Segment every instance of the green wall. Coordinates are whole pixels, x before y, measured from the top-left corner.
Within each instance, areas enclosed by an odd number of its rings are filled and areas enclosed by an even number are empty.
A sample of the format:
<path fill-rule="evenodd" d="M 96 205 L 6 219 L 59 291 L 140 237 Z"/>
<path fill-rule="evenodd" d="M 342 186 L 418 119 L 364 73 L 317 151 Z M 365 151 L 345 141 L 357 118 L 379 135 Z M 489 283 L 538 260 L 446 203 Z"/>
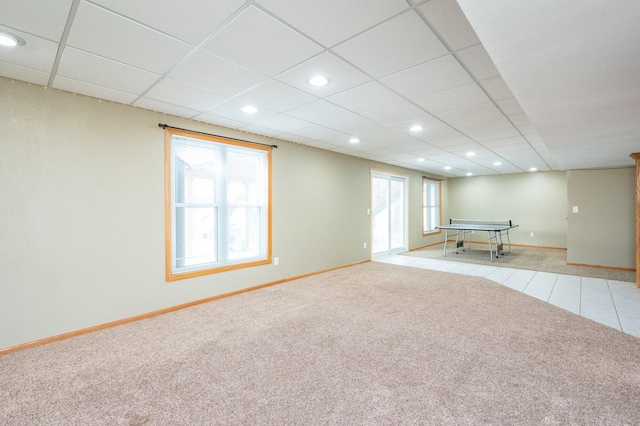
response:
<path fill-rule="evenodd" d="M 571 263 L 629 268 L 635 268 L 635 167 L 628 168 L 593 170 L 573 170 L 568 172 L 568 199 L 569 203 L 568 214 L 568 246 L 567 261 Z M 578 213 L 573 212 L 573 206 L 578 207 Z"/>
<path fill-rule="evenodd" d="M 409 175 L 410 192 L 409 242 L 412 249 L 437 242 L 441 236 L 421 237 L 421 173 L 344 155 L 104 101 L 0 78 L 1 137 L 0 178 L 2 185 L 0 219 L 0 349 L 90 327 L 266 283 L 369 260 L 370 234 L 370 176 L 372 167 Z M 272 152 L 273 255 L 279 257 L 279 266 L 266 265 L 171 282 L 165 282 L 164 189 L 164 133 L 159 123 L 279 146 Z"/>
<path fill-rule="evenodd" d="M 524 245 L 563 248 L 567 248 L 567 185 L 565 172 L 556 171 L 469 177 L 449 179 L 449 190 L 447 199 L 449 204 L 450 217 L 467 219 L 510 220 L 520 226 L 510 231 L 511 243 Z M 480 233 L 473 240 L 486 241 L 486 233 Z"/>
<path fill-rule="evenodd" d="M 422 173 L 375 162 L 122 105 L 0 78 L 0 107 L 5 113 L 0 120 L 0 179 L 2 183 L 0 219 L 0 349 L 103 324 L 242 289 L 369 260 L 370 234 L 370 180 L 372 168 L 409 176 L 409 249 L 415 249 L 443 241 L 443 234 L 422 237 Z M 279 266 L 266 265 L 171 282 L 165 282 L 164 189 L 164 135 L 159 123 L 279 146 L 273 152 L 273 255 L 279 257 Z M 635 229 L 629 206 L 633 203 L 633 178 L 629 169 L 603 173 L 596 171 L 570 172 L 568 185 L 565 171 L 448 179 L 443 182 L 443 218 L 511 219 L 520 225 L 512 234 L 513 243 L 538 246 L 567 247 L 573 262 L 633 267 L 631 243 Z M 569 200 L 580 204 L 581 221 L 567 220 Z"/>

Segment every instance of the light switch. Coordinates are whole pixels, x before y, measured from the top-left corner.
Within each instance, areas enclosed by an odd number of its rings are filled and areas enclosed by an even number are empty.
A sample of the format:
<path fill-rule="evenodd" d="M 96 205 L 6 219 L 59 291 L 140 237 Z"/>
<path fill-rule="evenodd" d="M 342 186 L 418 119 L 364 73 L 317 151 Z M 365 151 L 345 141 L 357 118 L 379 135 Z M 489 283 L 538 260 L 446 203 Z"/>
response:
<path fill-rule="evenodd" d="M 573 213 L 578 213 L 579 209 L 578 206 L 573 206 Z"/>

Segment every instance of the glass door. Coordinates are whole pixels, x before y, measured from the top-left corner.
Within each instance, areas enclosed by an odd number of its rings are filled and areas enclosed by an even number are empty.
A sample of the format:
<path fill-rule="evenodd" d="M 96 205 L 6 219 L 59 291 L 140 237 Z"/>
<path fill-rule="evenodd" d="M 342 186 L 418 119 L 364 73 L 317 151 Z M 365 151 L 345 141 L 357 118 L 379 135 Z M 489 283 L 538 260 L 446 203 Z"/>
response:
<path fill-rule="evenodd" d="M 407 250 L 407 198 L 406 193 L 407 177 L 380 172 L 373 172 L 371 184 L 372 192 L 372 252 L 373 256 L 395 253 Z"/>

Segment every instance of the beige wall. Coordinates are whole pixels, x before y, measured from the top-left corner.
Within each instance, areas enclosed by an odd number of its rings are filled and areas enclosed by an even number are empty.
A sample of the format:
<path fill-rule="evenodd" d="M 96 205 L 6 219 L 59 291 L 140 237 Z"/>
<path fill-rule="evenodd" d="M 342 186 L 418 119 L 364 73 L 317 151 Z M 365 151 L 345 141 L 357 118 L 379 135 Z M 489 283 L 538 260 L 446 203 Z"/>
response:
<path fill-rule="evenodd" d="M 422 237 L 422 174 L 414 171 L 182 119 L 158 113 L 0 78 L 0 107 L 5 113 L 0 119 L 0 196 L 0 349 L 90 327 L 261 284 L 368 260 L 371 237 L 369 214 L 371 169 L 379 169 L 409 176 L 409 248 L 414 249 L 442 241 L 442 234 Z M 273 255 L 279 257 L 280 266 L 266 265 L 167 283 L 164 274 L 164 141 L 160 123 L 280 146 L 273 151 Z M 514 244 L 567 247 L 567 175 L 563 171 L 451 179 L 443 181 L 443 217 L 510 219 L 521 225 L 512 235 Z M 570 200 L 581 205 L 580 217 L 585 219 L 590 209 L 607 209 L 606 215 L 576 223 L 568 245 L 578 244 L 599 225 L 603 233 L 579 252 L 577 263 L 607 264 L 602 252 L 626 264 L 628 240 L 633 240 L 633 224 L 628 227 L 629 203 L 633 203 L 633 180 L 630 170 L 616 171 L 612 176 L 588 173 L 571 175 Z M 610 234 L 612 221 L 620 221 L 620 228 Z M 631 185 L 631 194 L 622 188 Z"/>
<path fill-rule="evenodd" d="M 635 268 L 635 168 L 593 170 L 575 170 L 567 172 L 568 190 L 568 245 L 567 262 L 572 263 L 627 268 Z M 578 206 L 578 213 L 573 212 L 573 206 Z"/>
<path fill-rule="evenodd" d="M 421 237 L 421 174 L 396 167 L 182 119 L 140 109 L 0 78 L 0 109 L 5 113 L 0 119 L 0 178 L 1 186 L 0 230 L 0 349 L 258 285 L 369 259 L 370 227 L 367 210 L 370 206 L 370 169 L 385 169 L 410 176 L 410 242 L 412 249 L 438 241 L 440 237 Z M 164 274 L 164 138 L 160 123 L 280 146 L 273 151 L 273 255 L 279 257 L 280 266 L 266 265 L 167 283 Z"/>
<path fill-rule="evenodd" d="M 450 217 L 467 219 L 512 220 L 519 227 L 510 231 L 511 242 L 515 244 L 562 248 L 567 248 L 567 227 L 566 218 L 567 194 L 566 173 L 558 171 L 470 177 L 449 179 L 448 201 Z M 486 233 L 481 233 L 473 239 L 480 241 L 486 240 Z M 530 237 L 532 231 L 534 236 Z"/>

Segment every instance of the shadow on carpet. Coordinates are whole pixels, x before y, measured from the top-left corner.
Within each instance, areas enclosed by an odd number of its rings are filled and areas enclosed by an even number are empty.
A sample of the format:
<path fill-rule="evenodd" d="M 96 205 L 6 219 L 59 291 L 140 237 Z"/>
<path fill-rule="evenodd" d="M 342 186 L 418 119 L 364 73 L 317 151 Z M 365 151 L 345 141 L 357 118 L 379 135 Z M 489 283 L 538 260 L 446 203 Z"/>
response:
<path fill-rule="evenodd" d="M 569 275 L 573 275 L 629 282 L 635 282 L 635 271 L 595 267 L 566 265 L 566 250 L 515 246 L 511 246 L 511 253 L 507 252 L 491 262 L 489 254 L 488 247 L 478 244 L 472 244 L 471 250 L 461 251 L 456 255 L 453 243 L 451 249 L 447 245 L 447 254 L 444 258 L 442 244 L 404 253 L 403 255 L 426 258 L 501 267 L 539 271 Z"/>

